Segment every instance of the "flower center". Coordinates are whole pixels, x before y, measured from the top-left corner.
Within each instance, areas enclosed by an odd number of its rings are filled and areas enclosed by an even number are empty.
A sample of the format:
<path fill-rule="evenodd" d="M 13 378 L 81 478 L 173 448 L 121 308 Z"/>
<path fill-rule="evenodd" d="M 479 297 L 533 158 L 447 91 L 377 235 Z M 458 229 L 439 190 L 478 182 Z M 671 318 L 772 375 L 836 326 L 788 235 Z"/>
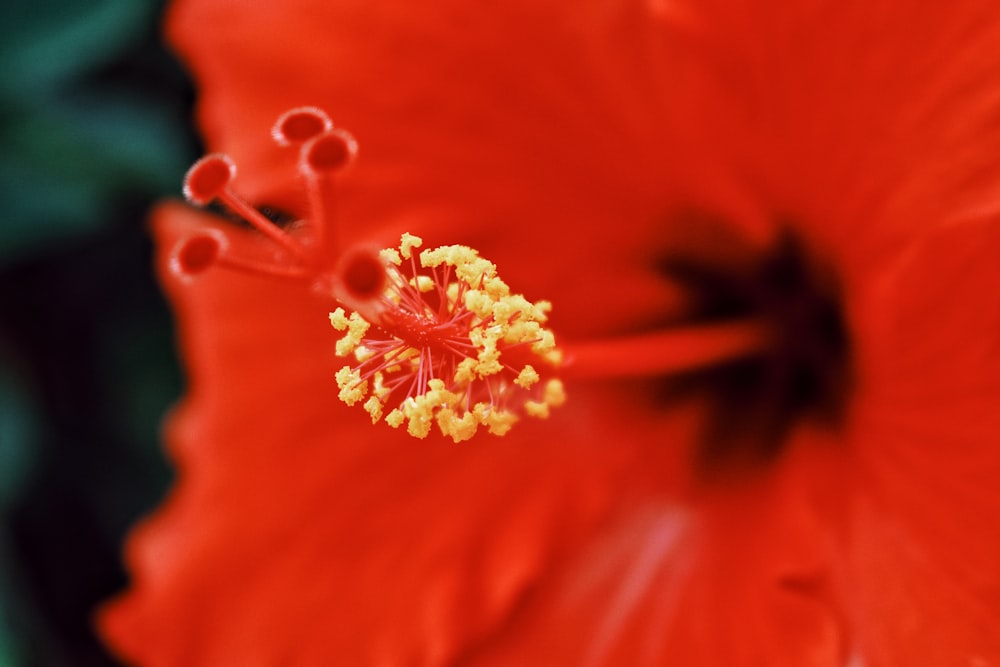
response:
<path fill-rule="evenodd" d="M 767 343 L 743 358 L 663 379 L 659 395 L 667 400 L 700 392 L 712 405 L 698 456 L 702 470 L 720 469 L 734 465 L 769 463 L 781 454 L 789 431 L 803 419 L 828 428 L 837 428 L 844 415 L 851 385 L 850 338 L 841 307 L 836 281 L 808 252 L 802 241 L 786 230 L 765 253 L 737 251 L 735 257 L 713 261 L 708 254 L 670 252 L 660 266 L 664 275 L 691 295 L 693 307 L 685 321 L 707 326 L 714 322 L 750 319 L 768 329 Z"/>

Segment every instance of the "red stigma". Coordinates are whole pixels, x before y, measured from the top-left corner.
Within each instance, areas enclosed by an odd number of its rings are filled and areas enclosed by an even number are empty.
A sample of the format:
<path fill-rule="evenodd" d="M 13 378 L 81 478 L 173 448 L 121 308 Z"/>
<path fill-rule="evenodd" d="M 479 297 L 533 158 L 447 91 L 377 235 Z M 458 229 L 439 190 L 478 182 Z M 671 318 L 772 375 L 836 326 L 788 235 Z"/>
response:
<path fill-rule="evenodd" d="M 357 152 L 357 145 L 352 136 L 344 131 L 334 129 L 313 138 L 303 146 L 302 155 L 302 165 L 311 172 L 332 172 L 340 170 L 347 166 L 353 159 Z"/>
<path fill-rule="evenodd" d="M 275 122 L 271 134 L 276 143 L 285 147 L 299 147 L 298 170 L 307 191 L 309 214 L 289 230 L 277 225 L 239 195 L 232 187 L 237 168 L 229 156 L 217 153 L 206 156 L 195 163 L 186 174 L 183 191 L 188 201 L 201 207 L 215 202 L 242 219 L 282 250 L 274 260 L 229 256 L 224 238 L 213 252 L 209 250 L 210 240 L 200 241 L 178 251 L 172 267 L 187 277 L 203 271 L 213 264 L 241 271 L 295 280 L 311 280 L 318 290 L 329 283 L 320 273 L 334 265 L 342 250 L 339 246 L 335 221 L 334 174 L 352 161 L 357 152 L 357 144 L 348 132 L 335 128 L 326 113 L 316 107 L 298 107 L 285 112 Z M 357 290 L 377 290 L 378 284 L 365 285 L 361 275 L 352 278 Z M 226 232 L 217 230 L 224 237 Z"/>
<path fill-rule="evenodd" d="M 182 241 L 174 256 L 176 269 L 187 275 L 196 275 L 202 272 L 215 263 L 219 256 L 221 245 L 220 241 L 212 236 L 197 236 Z"/>
<path fill-rule="evenodd" d="M 211 154 L 200 159 L 190 168 L 186 175 L 184 185 L 184 195 L 192 202 L 199 205 L 207 205 L 222 195 L 236 174 L 236 166 L 229 157 L 221 154 Z"/>
<path fill-rule="evenodd" d="M 286 112 L 279 117 L 272 130 L 272 136 L 279 145 L 288 146 L 301 144 L 316 136 L 333 128 L 333 124 L 324 111 L 314 107 L 299 107 Z"/>
<path fill-rule="evenodd" d="M 378 298 L 383 292 L 386 286 L 387 278 L 385 262 L 374 252 L 366 250 L 354 250 L 345 256 L 337 273 L 343 286 L 354 299 L 366 301 Z"/>

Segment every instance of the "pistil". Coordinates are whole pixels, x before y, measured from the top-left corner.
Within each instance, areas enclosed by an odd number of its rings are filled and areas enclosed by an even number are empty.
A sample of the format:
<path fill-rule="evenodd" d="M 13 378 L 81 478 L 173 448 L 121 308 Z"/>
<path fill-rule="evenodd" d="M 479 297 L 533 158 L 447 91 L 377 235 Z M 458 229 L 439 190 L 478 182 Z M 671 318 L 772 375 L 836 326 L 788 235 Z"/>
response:
<path fill-rule="evenodd" d="M 562 373 L 565 378 L 614 377 L 650 377 L 686 373 L 703 368 L 716 366 L 760 353 L 773 343 L 773 333 L 765 321 L 754 319 L 735 319 L 716 323 L 678 326 L 655 332 L 600 340 L 564 343 L 565 360 Z"/>

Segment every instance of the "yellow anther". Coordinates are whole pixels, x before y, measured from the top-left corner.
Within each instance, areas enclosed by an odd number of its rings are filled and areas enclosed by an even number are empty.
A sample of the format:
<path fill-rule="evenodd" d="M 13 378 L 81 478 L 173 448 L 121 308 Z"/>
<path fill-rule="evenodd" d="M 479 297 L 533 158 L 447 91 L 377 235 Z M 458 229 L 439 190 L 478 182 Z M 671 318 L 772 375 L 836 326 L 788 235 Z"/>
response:
<path fill-rule="evenodd" d="M 503 365 L 500 361 L 500 353 L 495 347 L 491 349 L 484 349 L 479 353 L 478 362 L 476 366 L 476 372 L 479 377 L 482 378 L 500 373 L 503 369 Z"/>
<path fill-rule="evenodd" d="M 521 371 L 518 376 L 514 381 L 514 383 L 526 389 L 530 387 L 539 381 L 540 377 L 537 371 L 530 365 L 526 365 Z"/>
<path fill-rule="evenodd" d="M 556 348 L 548 351 L 539 353 L 541 357 L 547 361 L 551 365 L 557 367 L 563 363 L 563 353 L 561 349 Z"/>
<path fill-rule="evenodd" d="M 421 439 L 428 437 L 433 420 L 433 406 L 429 405 L 425 395 L 417 397 L 411 397 L 404 402 L 402 409 L 407 422 L 407 432 L 412 436 Z"/>
<path fill-rule="evenodd" d="M 341 307 L 330 313 L 331 324 L 338 330 L 348 332 L 336 343 L 336 351 L 338 356 L 346 356 L 357 349 L 370 327 L 369 323 L 356 313 L 352 313 L 348 318 Z"/>
<path fill-rule="evenodd" d="M 379 254 L 383 261 L 390 263 L 396 266 L 400 266 L 403 263 L 399 252 L 395 249 L 390 248 L 380 250 Z"/>
<path fill-rule="evenodd" d="M 542 323 L 547 322 L 548 316 L 552 309 L 552 303 L 546 300 L 542 300 L 534 303 L 535 310 L 533 318 Z"/>
<path fill-rule="evenodd" d="M 509 411 L 495 410 L 491 410 L 486 417 L 484 422 L 491 434 L 499 436 L 505 435 L 513 426 L 518 421 L 518 417 L 513 413 Z"/>
<path fill-rule="evenodd" d="M 485 293 L 478 290 L 470 290 L 464 294 L 465 307 L 481 319 L 485 319 L 493 315 L 495 302 Z"/>
<path fill-rule="evenodd" d="M 553 379 L 546 382 L 543 392 L 541 401 L 527 401 L 524 407 L 527 414 L 534 417 L 545 418 L 549 416 L 551 407 L 558 407 L 564 404 L 566 400 L 566 396 L 562 382 L 557 379 Z"/>
<path fill-rule="evenodd" d="M 519 319 L 509 325 L 504 337 L 504 341 L 510 343 L 524 343 L 538 341 L 542 335 L 542 330 L 541 326 L 538 322 L 530 321 L 524 321 Z"/>
<path fill-rule="evenodd" d="M 428 276 L 421 275 L 412 280 L 412 284 L 422 293 L 431 292 L 435 287 L 435 283 L 433 279 Z"/>
<path fill-rule="evenodd" d="M 383 405 L 377 396 L 373 394 L 368 399 L 363 405 L 364 409 L 368 412 L 371 417 L 373 424 L 378 422 L 381 418 L 383 410 Z"/>
<path fill-rule="evenodd" d="M 339 397 L 347 405 L 352 406 L 363 399 L 367 392 L 367 382 L 362 380 L 360 376 L 360 371 L 346 366 L 338 371 L 336 375 L 338 386 L 340 388 Z"/>
<path fill-rule="evenodd" d="M 412 250 L 421 246 L 423 242 L 422 238 L 416 236 L 409 233 L 405 233 L 401 236 L 400 253 L 404 259 L 410 259 L 412 255 Z"/>
<path fill-rule="evenodd" d="M 566 395 L 563 383 L 558 379 L 551 379 L 546 383 L 543 395 L 543 400 L 549 405 L 553 407 L 561 407 L 566 401 Z"/>
<path fill-rule="evenodd" d="M 429 268 L 434 268 L 448 262 L 448 251 L 454 246 L 442 246 L 437 248 L 424 250 L 420 253 L 420 260 L 421 266 Z"/>
<path fill-rule="evenodd" d="M 336 329 L 340 331 L 347 329 L 348 325 L 348 319 L 344 309 L 339 307 L 328 315 L 332 326 Z"/>
<path fill-rule="evenodd" d="M 545 355 L 554 350 L 556 345 L 554 336 L 551 331 L 545 330 L 541 330 L 539 333 L 538 339 L 531 347 L 532 351 L 541 355 Z M 561 355 L 559 355 L 559 359 L 561 360 Z"/>
<path fill-rule="evenodd" d="M 385 420 L 388 425 L 394 428 L 399 428 L 405 420 L 405 416 L 399 408 L 393 410 L 386 416 Z"/>
<path fill-rule="evenodd" d="M 545 419 L 549 417 L 550 413 L 549 405 L 542 401 L 536 401 L 530 400 L 525 402 L 524 407 L 526 414 L 536 418 Z"/>
<path fill-rule="evenodd" d="M 501 279 L 499 277 L 491 276 L 488 280 L 484 281 L 484 288 L 491 297 L 495 300 L 502 299 L 510 294 L 510 290 L 507 284 Z"/>
<path fill-rule="evenodd" d="M 472 412 L 468 412 L 460 417 L 450 408 L 447 407 L 440 410 L 437 415 L 438 426 L 443 434 L 452 438 L 454 442 L 459 442 L 467 440 L 473 437 L 478 429 L 478 422 L 476 417 Z"/>
<path fill-rule="evenodd" d="M 467 358 L 461 361 L 456 367 L 454 378 L 456 385 L 462 386 L 466 385 L 472 381 L 477 377 L 476 370 L 478 363 L 477 359 Z"/>

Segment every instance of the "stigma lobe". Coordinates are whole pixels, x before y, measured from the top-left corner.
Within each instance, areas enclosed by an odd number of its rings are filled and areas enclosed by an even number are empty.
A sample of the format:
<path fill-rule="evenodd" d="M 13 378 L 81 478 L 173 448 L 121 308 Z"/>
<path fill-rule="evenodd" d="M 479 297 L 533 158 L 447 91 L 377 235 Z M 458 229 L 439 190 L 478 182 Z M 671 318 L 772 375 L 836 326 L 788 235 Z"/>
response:
<path fill-rule="evenodd" d="M 352 163 L 357 153 L 357 143 L 347 131 L 335 127 L 325 112 L 314 107 L 299 107 L 286 112 L 278 118 L 270 134 L 279 146 L 299 150 L 298 168 L 306 186 L 310 210 L 300 226 L 308 230 L 303 234 L 290 234 L 241 197 L 232 186 L 237 174 L 236 164 L 228 155 L 213 152 L 199 160 L 187 171 L 182 192 L 193 205 L 204 206 L 216 203 L 246 222 L 282 251 L 276 263 L 229 255 L 228 244 L 222 243 L 211 253 L 203 236 L 183 240 L 173 254 L 178 260 L 172 264 L 173 270 L 185 277 L 200 274 L 212 264 L 267 276 L 303 280 L 317 277 L 317 273 L 343 252 L 335 243 L 334 176 Z"/>

